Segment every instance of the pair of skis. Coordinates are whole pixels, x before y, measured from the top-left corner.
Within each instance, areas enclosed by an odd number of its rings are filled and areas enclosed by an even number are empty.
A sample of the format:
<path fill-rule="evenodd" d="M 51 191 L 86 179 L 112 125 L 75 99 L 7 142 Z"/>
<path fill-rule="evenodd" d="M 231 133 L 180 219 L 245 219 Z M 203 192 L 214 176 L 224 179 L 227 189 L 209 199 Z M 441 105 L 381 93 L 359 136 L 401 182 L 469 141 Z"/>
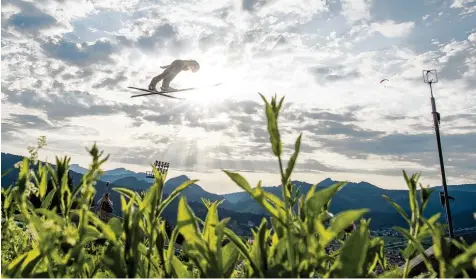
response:
<path fill-rule="evenodd" d="M 127 88 L 129 88 L 138 90 L 148 92 L 148 93 L 139 94 L 131 96 L 131 98 L 138 97 L 153 95 L 160 95 L 165 97 L 179 99 L 184 99 L 182 98 L 177 97 L 173 96 L 167 94 L 169 93 L 172 93 L 185 91 L 197 89 L 195 88 L 175 89 L 174 90 L 162 91 L 155 91 L 142 88 L 135 87 L 131 87 L 131 86 Z M 222 83 L 217 83 L 219 84 L 212 85 L 212 87 L 220 85 Z"/>
<path fill-rule="evenodd" d="M 131 98 L 138 97 L 153 95 L 159 95 L 171 98 L 180 99 L 184 99 L 166 94 L 166 93 L 170 93 L 183 91 L 195 89 L 195 88 L 180 89 L 167 91 L 155 91 L 142 88 L 134 87 L 127 87 L 129 88 L 147 92 L 149 92 L 150 93 L 139 94 L 131 96 Z"/>

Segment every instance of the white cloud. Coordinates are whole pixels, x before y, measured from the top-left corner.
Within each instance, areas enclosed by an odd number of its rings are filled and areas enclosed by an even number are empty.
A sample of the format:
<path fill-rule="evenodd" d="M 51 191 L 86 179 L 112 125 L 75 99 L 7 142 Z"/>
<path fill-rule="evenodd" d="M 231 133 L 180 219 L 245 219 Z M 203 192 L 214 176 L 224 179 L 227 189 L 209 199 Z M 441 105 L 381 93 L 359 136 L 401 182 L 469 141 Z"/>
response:
<path fill-rule="evenodd" d="M 361 20 L 369 20 L 370 18 L 370 10 L 372 3 L 373 0 L 341 0 L 342 8 L 342 15 L 346 17 L 350 22 L 353 22 Z"/>
<path fill-rule="evenodd" d="M 476 0 L 453 0 L 453 2 L 451 6 L 449 7 L 454 8 L 462 9 L 465 11 L 462 13 L 466 14 L 470 14 L 476 12 Z"/>
<path fill-rule="evenodd" d="M 472 42 L 476 42 L 476 32 L 474 33 L 473 33 L 468 36 L 468 40 Z"/>
<path fill-rule="evenodd" d="M 386 20 L 388 21 L 380 22 L 375 22 L 370 25 L 370 29 L 374 31 L 380 32 L 383 35 L 390 38 L 400 37 L 404 37 L 408 36 L 415 26 L 415 22 L 407 22 L 397 23 L 391 20 Z"/>
<path fill-rule="evenodd" d="M 325 1 L 303 0 L 298 1 L 294 0 L 279 0 L 277 1 L 270 1 L 270 3 L 265 5 L 262 9 L 258 11 L 258 15 L 263 18 L 269 15 L 282 16 L 289 16 L 297 20 L 301 24 L 305 23 L 311 19 L 315 15 L 329 10 Z"/>

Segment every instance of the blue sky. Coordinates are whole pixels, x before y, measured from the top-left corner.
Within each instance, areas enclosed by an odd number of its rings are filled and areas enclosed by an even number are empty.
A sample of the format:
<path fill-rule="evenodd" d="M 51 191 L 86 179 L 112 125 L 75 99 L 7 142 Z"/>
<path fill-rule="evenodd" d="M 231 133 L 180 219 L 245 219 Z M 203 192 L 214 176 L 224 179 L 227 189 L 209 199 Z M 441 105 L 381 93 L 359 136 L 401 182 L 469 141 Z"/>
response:
<path fill-rule="evenodd" d="M 301 1 L 295 0 L 167 1 L 118 0 L 98 1 L 2 0 L 2 152 L 26 154 L 26 146 L 35 144 L 37 136 L 45 135 L 49 146 L 39 155 L 52 161 L 55 154 L 72 156 L 72 162 L 87 166 L 89 159 L 85 150 L 95 142 L 112 157 L 106 169 L 122 166 L 137 171 L 145 171 L 154 160 L 170 161 L 170 175 L 186 174 L 199 180 L 205 189 L 219 194 L 238 190 L 219 169 L 242 171 L 253 184 L 262 179 L 265 185 L 278 185 L 277 164 L 272 156 L 266 129 L 263 103 L 258 94 L 285 96 L 285 107 L 280 117 L 286 157 L 291 155 L 295 138 L 303 132 L 303 144 L 294 179 L 315 183 L 327 177 L 353 181 L 367 181 L 385 188 L 404 188 L 401 170 L 423 173 L 423 182 L 434 185 L 440 182 L 439 169 L 428 88 L 422 81 L 422 69 L 438 69 L 439 82 L 434 87 L 438 111 L 442 114 L 441 134 L 449 184 L 476 182 L 476 31 L 476 0 L 355 0 Z M 157 97 L 129 98 L 134 93 L 127 86 L 146 87 L 152 77 L 161 72 L 160 66 L 168 64 L 175 59 L 197 59 L 202 68 L 198 73 L 182 72 L 172 83 L 172 87 L 200 87 L 222 82 L 218 87 L 178 93 L 185 101 Z M 380 84 L 384 78 L 390 81 Z"/>

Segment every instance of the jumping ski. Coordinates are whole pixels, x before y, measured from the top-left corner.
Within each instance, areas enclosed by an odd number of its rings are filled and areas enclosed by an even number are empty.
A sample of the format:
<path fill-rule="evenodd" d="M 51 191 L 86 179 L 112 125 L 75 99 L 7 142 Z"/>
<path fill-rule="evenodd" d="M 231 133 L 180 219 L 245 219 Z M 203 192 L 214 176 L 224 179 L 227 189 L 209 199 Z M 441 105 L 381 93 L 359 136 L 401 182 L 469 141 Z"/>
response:
<path fill-rule="evenodd" d="M 144 96 L 153 95 L 160 95 L 171 98 L 180 99 L 184 99 L 182 98 L 176 97 L 165 94 L 166 93 L 178 92 L 187 90 L 191 90 L 195 88 L 180 89 L 168 91 L 155 91 L 142 88 L 134 87 L 127 87 L 129 88 L 138 90 L 146 92 L 148 92 L 149 93 L 139 94 L 131 96 L 131 98 Z"/>
<path fill-rule="evenodd" d="M 151 90 L 143 88 L 133 87 L 127 87 L 129 88 L 138 90 L 148 92 L 148 93 L 134 95 L 130 98 L 145 96 L 152 95 L 161 95 L 166 97 L 179 99 L 183 99 L 184 98 L 180 98 L 168 95 L 168 94 L 173 93 L 179 92 L 192 90 L 201 89 L 209 87 L 213 87 L 221 85 L 223 83 L 218 83 L 213 85 L 197 88 L 192 88 L 176 89 L 157 91 Z"/>

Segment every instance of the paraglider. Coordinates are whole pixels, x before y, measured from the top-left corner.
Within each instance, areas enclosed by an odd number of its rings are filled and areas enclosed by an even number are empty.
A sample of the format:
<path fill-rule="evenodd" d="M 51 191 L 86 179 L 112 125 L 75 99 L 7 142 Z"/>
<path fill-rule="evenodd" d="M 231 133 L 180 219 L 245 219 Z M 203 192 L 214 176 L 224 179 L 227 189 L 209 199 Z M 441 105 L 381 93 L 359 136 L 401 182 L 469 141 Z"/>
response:
<path fill-rule="evenodd" d="M 384 87 L 386 87 L 386 83 L 390 81 L 387 79 L 382 79 L 380 82 L 380 84 L 384 84 Z"/>

